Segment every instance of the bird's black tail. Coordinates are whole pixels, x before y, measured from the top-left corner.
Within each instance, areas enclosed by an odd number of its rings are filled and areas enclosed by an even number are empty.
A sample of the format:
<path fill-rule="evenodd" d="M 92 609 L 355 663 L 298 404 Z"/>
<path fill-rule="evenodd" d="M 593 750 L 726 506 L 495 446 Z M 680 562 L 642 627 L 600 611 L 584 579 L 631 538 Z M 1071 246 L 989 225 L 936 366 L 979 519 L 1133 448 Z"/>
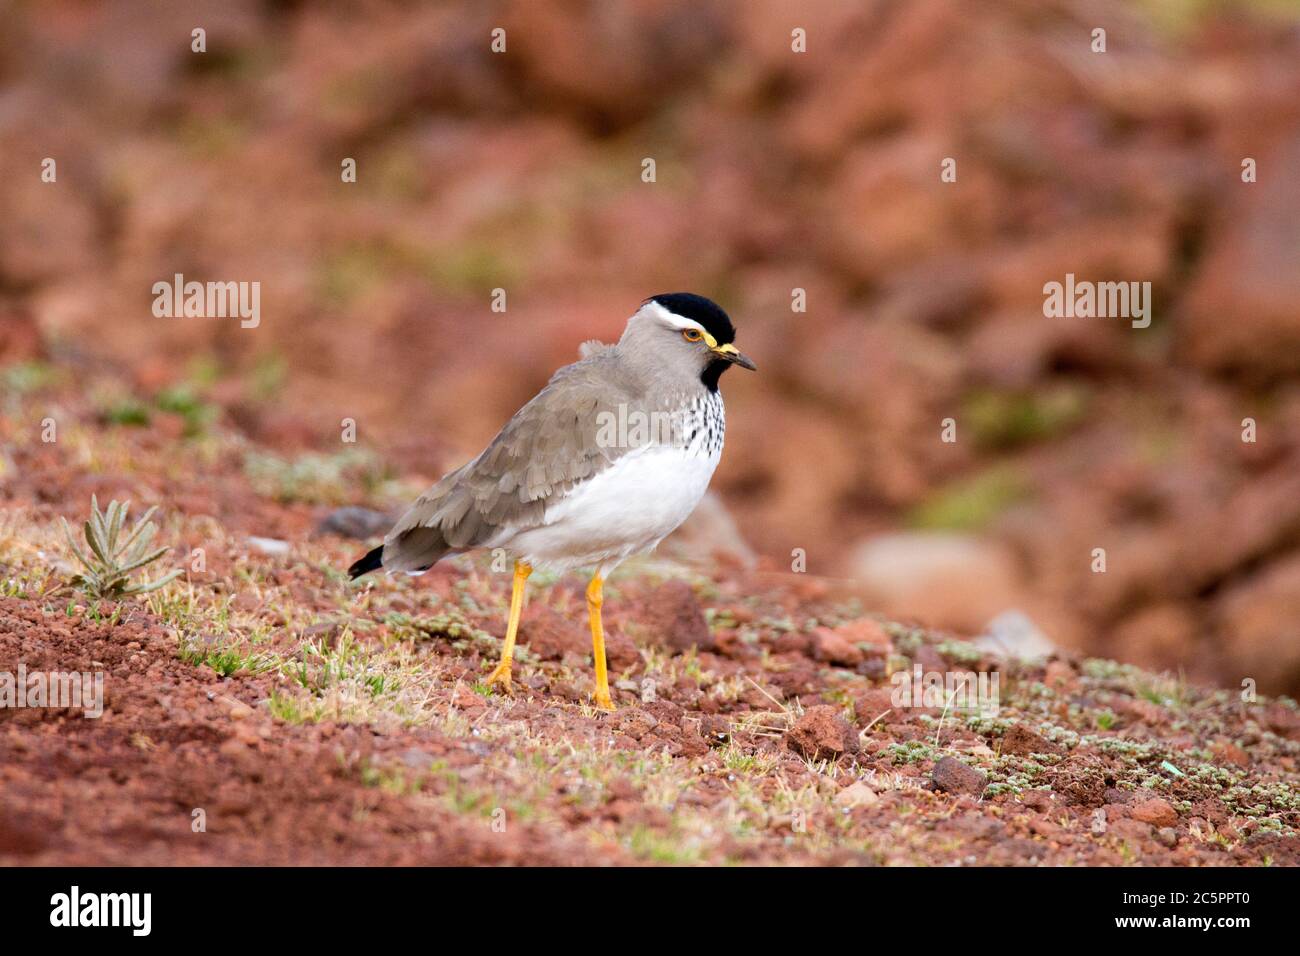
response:
<path fill-rule="evenodd" d="M 369 552 L 350 566 L 348 573 L 353 580 L 367 573 L 381 568 L 384 546 L 380 545 Z"/>

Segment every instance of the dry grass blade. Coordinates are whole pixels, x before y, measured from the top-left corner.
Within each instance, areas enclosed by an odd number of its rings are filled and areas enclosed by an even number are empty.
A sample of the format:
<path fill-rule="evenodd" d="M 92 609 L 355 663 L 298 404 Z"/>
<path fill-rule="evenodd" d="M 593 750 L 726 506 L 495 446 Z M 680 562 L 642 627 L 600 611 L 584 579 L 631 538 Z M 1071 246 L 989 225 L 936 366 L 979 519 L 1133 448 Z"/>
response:
<path fill-rule="evenodd" d="M 788 732 L 803 712 L 803 708 L 797 699 L 788 703 L 775 698 L 768 690 L 747 675 L 745 679 L 774 704 L 774 709 L 762 711 L 752 710 L 738 715 L 733 722 L 736 729 L 756 736 L 779 737 Z"/>

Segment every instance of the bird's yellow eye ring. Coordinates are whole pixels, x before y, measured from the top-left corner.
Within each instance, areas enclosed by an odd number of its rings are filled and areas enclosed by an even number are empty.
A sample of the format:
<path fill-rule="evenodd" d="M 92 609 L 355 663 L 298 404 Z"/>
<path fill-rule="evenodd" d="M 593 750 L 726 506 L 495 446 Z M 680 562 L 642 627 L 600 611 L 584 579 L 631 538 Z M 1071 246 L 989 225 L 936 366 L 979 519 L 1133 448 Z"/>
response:
<path fill-rule="evenodd" d="M 702 340 L 703 335 L 698 329 L 688 328 L 682 331 L 683 338 L 689 342 L 698 342 Z"/>

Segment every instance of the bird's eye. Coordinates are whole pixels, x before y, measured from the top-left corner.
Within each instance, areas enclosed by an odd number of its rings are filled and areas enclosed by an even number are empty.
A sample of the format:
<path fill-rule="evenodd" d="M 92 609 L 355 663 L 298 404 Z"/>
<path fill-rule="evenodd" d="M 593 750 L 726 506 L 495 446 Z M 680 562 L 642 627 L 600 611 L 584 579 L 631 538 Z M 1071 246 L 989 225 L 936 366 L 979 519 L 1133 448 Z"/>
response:
<path fill-rule="evenodd" d="M 703 336 L 701 332 L 697 329 L 692 328 L 688 328 L 683 330 L 682 334 L 684 339 L 689 342 L 697 342 L 702 340 Z"/>

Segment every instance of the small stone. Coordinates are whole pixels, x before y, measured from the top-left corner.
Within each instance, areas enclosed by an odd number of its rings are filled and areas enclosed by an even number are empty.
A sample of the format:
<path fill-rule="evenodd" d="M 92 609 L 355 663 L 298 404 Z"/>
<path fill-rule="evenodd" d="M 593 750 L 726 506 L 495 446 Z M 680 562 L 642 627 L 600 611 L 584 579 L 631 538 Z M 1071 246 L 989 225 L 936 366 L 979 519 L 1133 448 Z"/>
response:
<path fill-rule="evenodd" d="M 1051 792 L 1040 790 L 1025 790 L 1020 797 L 1020 802 L 1027 807 L 1041 812 L 1045 812 L 1051 809 L 1053 804 L 1053 796 Z"/>
<path fill-rule="evenodd" d="M 1122 818 L 1111 823 L 1109 829 L 1109 835 L 1119 839 L 1139 843 L 1152 837 L 1152 828 L 1150 824 L 1142 821 L 1130 818 Z"/>
<path fill-rule="evenodd" d="M 777 653 L 790 653 L 805 654 L 809 653 L 812 645 L 810 636 L 802 632 L 786 632 L 779 635 L 773 643 L 773 650 Z"/>
<path fill-rule="evenodd" d="M 844 788 L 835 796 L 834 801 L 837 806 L 850 808 L 862 805 L 871 805 L 877 803 L 880 799 L 875 790 L 864 781 L 858 781 Z"/>
<path fill-rule="evenodd" d="M 812 644 L 813 656 L 819 661 L 849 667 L 853 667 L 865 660 L 865 655 L 857 646 L 835 631 L 824 627 L 818 627 L 813 634 Z"/>
<path fill-rule="evenodd" d="M 1062 748 L 1021 724 L 1015 724 L 1008 729 L 1002 738 L 1001 751 L 1004 755 L 1025 756 L 1035 753 L 1050 754 L 1060 754 Z"/>
<path fill-rule="evenodd" d="M 680 726 L 684 711 L 677 705 L 667 700 L 658 699 L 644 704 L 643 709 L 655 717 L 658 721 L 674 726 Z"/>
<path fill-rule="evenodd" d="M 1176 826 L 1179 820 L 1177 812 L 1166 800 L 1157 797 L 1143 801 L 1132 806 L 1129 814 L 1132 818 L 1157 827 L 1171 827 Z"/>
<path fill-rule="evenodd" d="M 809 708 L 787 734 L 786 740 L 788 748 L 810 760 L 835 759 L 846 753 L 856 753 L 860 750 L 857 732 L 842 716 L 839 708 L 829 705 L 820 705 Z"/>
<path fill-rule="evenodd" d="M 1178 835 L 1176 830 L 1171 827 L 1162 827 L 1157 830 L 1155 836 L 1156 840 L 1168 848 L 1172 849 L 1178 844 Z"/>
<path fill-rule="evenodd" d="M 617 712 L 613 722 L 618 729 L 632 739 L 638 741 L 655 729 L 659 722 L 655 717 L 646 711 L 635 708 L 626 708 Z"/>
<path fill-rule="evenodd" d="M 253 714 L 252 708 L 241 702 L 239 702 L 232 706 L 229 712 L 230 719 L 237 721 L 243 720 L 249 717 Z"/>
<path fill-rule="evenodd" d="M 703 756 L 709 752 L 709 742 L 695 731 L 685 730 L 681 734 L 677 746 L 677 752 L 679 756 L 690 758 Z"/>
<path fill-rule="evenodd" d="M 1000 613 L 987 624 L 982 635 L 973 642 L 974 646 L 1002 658 L 1025 661 L 1043 661 L 1058 650 L 1054 644 L 1025 612 L 1013 608 Z"/>
<path fill-rule="evenodd" d="M 854 709 L 858 724 L 863 727 L 875 721 L 873 727 L 878 728 L 888 719 L 884 716 L 894 711 L 892 691 L 886 688 L 875 688 L 864 692 L 854 699 Z"/>
<path fill-rule="evenodd" d="M 1239 767 L 1248 767 L 1250 763 L 1249 757 L 1242 748 L 1230 742 L 1216 743 L 1211 747 L 1211 751 L 1218 760 Z"/>
<path fill-rule="evenodd" d="M 892 639 L 879 622 L 869 618 L 859 618 L 840 625 L 833 630 L 835 634 L 854 645 L 866 644 L 871 645 L 881 651 L 892 649 Z"/>
<path fill-rule="evenodd" d="M 932 775 L 932 781 L 939 790 L 951 793 L 967 793 L 977 796 L 982 794 L 987 784 L 987 775 L 950 756 L 945 756 L 935 765 Z"/>
<path fill-rule="evenodd" d="M 255 550 L 266 555 L 277 556 L 287 554 L 290 549 L 289 543 L 283 540 L 254 536 L 250 536 L 247 543 Z"/>
<path fill-rule="evenodd" d="M 249 747 L 255 746 L 260 743 L 261 737 L 256 728 L 250 724 L 241 722 L 236 725 L 234 731 L 234 738 Z"/>

